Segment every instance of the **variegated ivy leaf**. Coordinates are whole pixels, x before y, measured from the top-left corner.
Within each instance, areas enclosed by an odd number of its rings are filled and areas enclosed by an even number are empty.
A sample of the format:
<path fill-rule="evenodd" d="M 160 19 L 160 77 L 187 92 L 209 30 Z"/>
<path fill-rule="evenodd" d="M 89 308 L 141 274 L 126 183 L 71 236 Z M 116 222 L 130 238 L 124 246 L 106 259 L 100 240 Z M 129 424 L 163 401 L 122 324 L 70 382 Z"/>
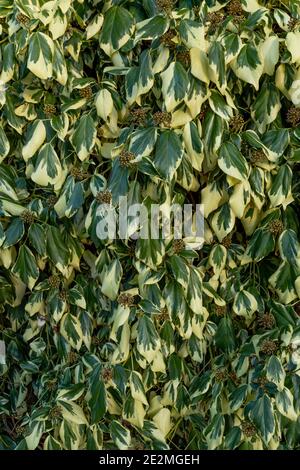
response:
<path fill-rule="evenodd" d="M 220 146 L 219 154 L 218 165 L 224 173 L 239 180 L 243 180 L 248 177 L 249 169 L 248 163 L 236 146 L 230 142 L 225 142 Z"/>
<path fill-rule="evenodd" d="M 122 276 L 123 272 L 122 270 L 122 266 L 119 260 L 115 259 L 112 263 L 104 268 L 103 276 L 103 280 L 101 290 L 101 292 L 105 295 L 111 300 L 115 300 L 117 297 Z"/>
<path fill-rule="evenodd" d="M 94 367 L 89 378 L 90 393 L 89 406 L 91 410 L 91 418 L 92 424 L 98 423 L 103 417 L 107 409 L 107 398 L 105 386 L 101 376 L 101 368 L 100 364 L 94 365 Z"/>
<path fill-rule="evenodd" d="M 70 346 L 78 351 L 80 350 L 82 344 L 83 334 L 81 325 L 79 319 L 75 316 L 69 313 L 66 313 L 61 320 L 60 325 L 60 332 Z M 82 424 L 81 422 L 77 424 Z"/>
<path fill-rule="evenodd" d="M 211 220 L 211 224 L 212 228 L 218 239 L 221 242 L 225 236 L 229 234 L 232 230 L 234 226 L 235 222 L 235 216 L 229 204 L 225 203 L 216 211 L 214 213 Z"/>
<path fill-rule="evenodd" d="M 149 156 L 152 152 L 154 148 L 157 138 L 157 129 L 152 127 L 144 129 L 138 130 L 133 133 L 132 134 L 130 139 L 129 150 L 134 153 L 139 160 L 142 157 Z"/>
<path fill-rule="evenodd" d="M 180 164 L 183 156 L 183 150 L 181 141 L 178 135 L 172 130 L 164 131 L 159 135 L 156 143 L 154 163 L 157 169 L 163 178 L 170 182 L 172 180 L 176 170 Z M 164 156 L 162 159 L 162 155 Z"/>
<path fill-rule="evenodd" d="M 129 448 L 131 442 L 131 438 L 130 431 L 120 424 L 117 420 L 113 420 L 110 424 L 110 430 L 111 436 L 114 442 L 118 449 L 123 450 L 125 450 Z"/>
<path fill-rule="evenodd" d="M 162 15 L 158 15 L 153 17 L 149 19 L 144 20 L 137 23 L 136 26 L 135 43 L 139 42 L 141 39 L 146 40 L 151 40 L 161 36 L 167 31 L 169 24 L 168 18 Z"/>
<path fill-rule="evenodd" d="M 77 404 L 72 401 L 64 399 L 60 399 L 61 400 L 58 400 L 59 407 L 60 405 L 62 415 L 64 419 L 68 422 L 73 423 L 80 425 L 84 425 L 88 424 L 84 413 L 81 407 Z"/>
<path fill-rule="evenodd" d="M 295 409 L 294 404 L 294 398 L 290 390 L 286 387 L 283 388 L 283 389 L 276 393 L 275 399 L 276 407 L 281 414 L 287 418 L 292 421 L 297 421 L 298 417 L 299 417 L 298 414 Z"/>
<path fill-rule="evenodd" d="M 279 59 L 279 40 L 278 36 L 274 35 L 275 36 L 270 36 L 261 44 L 260 51 L 262 55 L 264 66 L 263 74 L 264 72 L 271 76 L 274 74 L 274 70 L 277 63 Z"/>
<path fill-rule="evenodd" d="M 259 132 L 263 134 L 265 131 L 267 126 L 276 119 L 278 113 L 281 107 L 280 99 L 280 95 L 278 90 L 273 84 L 269 83 L 263 84 L 259 93 L 256 99 L 253 104 L 252 108 L 251 115 L 257 126 Z"/>
<path fill-rule="evenodd" d="M 2 58 L 1 71 L 0 76 L 0 80 L 1 84 L 9 82 L 13 77 L 15 65 L 15 47 L 13 43 L 9 43 L 11 44 L 8 44 L 3 47 Z"/>
<path fill-rule="evenodd" d="M 233 111 L 231 107 L 227 105 L 224 99 L 220 93 L 215 90 L 212 90 L 210 95 L 209 98 L 209 103 L 212 110 L 223 119 L 228 120 L 233 116 Z"/>
<path fill-rule="evenodd" d="M 107 12 L 105 16 L 101 32 L 100 39 L 100 46 L 104 51 L 107 55 L 111 57 L 114 52 L 117 51 L 128 42 L 133 32 L 134 28 L 134 19 L 130 12 L 121 6 L 115 5 L 110 8 Z"/>
<path fill-rule="evenodd" d="M 284 261 L 279 266 L 277 270 L 273 273 L 269 279 L 270 284 L 278 295 L 281 302 L 287 304 L 291 302 L 297 298 L 297 293 L 295 289 L 295 283 L 298 276 L 298 270 L 296 270 L 294 266 L 289 264 L 288 262 Z"/>
<path fill-rule="evenodd" d="M 202 289 L 202 278 L 200 272 L 195 267 L 190 266 L 190 281 L 187 287 L 186 299 L 188 304 L 190 308 L 194 313 L 199 315 L 203 315 Z"/>
<path fill-rule="evenodd" d="M 250 418 L 258 430 L 265 444 L 268 445 L 275 431 L 275 424 L 273 406 L 271 400 L 268 395 L 264 394 L 255 401 L 250 411 Z"/>
<path fill-rule="evenodd" d="M 225 58 L 225 63 L 229 65 L 232 61 L 232 60 L 236 58 L 239 52 L 242 47 L 242 43 L 241 39 L 238 34 L 237 34 L 233 32 L 227 32 L 225 33 L 222 39 L 222 43 L 224 48 Z"/>
<path fill-rule="evenodd" d="M 221 444 L 225 427 L 225 421 L 224 416 L 217 414 L 216 414 L 208 426 L 205 431 L 205 435 L 209 450 L 213 450 L 215 449 Z"/>
<path fill-rule="evenodd" d="M 19 250 L 18 256 L 15 264 L 13 268 L 13 272 L 28 286 L 30 290 L 32 290 L 39 276 L 39 269 L 37 265 L 36 260 L 32 252 L 26 245 L 22 245 Z"/>
<path fill-rule="evenodd" d="M 271 356 L 267 364 L 266 369 L 266 376 L 269 381 L 275 383 L 279 388 L 281 390 L 283 389 L 285 380 L 286 374 L 280 361 L 276 356 Z"/>
<path fill-rule="evenodd" d="M 239 409 L 241 407 L 245 400 L 247 396 L 248 392 L 248 385 L 242 385 L 235 389 L 234 389 L 229 398 L 230 407 L 231 411 L 235 411 Z"/>
<path fill-rule="evenodd" d="M 271 233 L 271 232 L 262 228 L 258 228 L 254 233 L 251 238 L 247 246 L 246 255 L 250 257 L 251 260 L 259 261 L 265 257 L 274 250 L 275 244 L 274 236 Z"/>
<path fill-rule="evenodd" d="M 214 181 L 203 188 L 201 192 L 201 202 L 203 205 L 205 218 L 206 218 L 214 211 L 218 208 L 221 202 L 223 197 L 223 193 L 221 189 L 218 184 L 218 182 Z"/>
<path fill-rule="evenodd" d="M 152 319 L 145 315 L 143 315 L 139 320 L 137 328 L 137 349 L 140 354 L 150 363 L 154 360 L 155 356 L 159 350 L 161 345 L 160 338 L 156 330 Z"/>
<path fill-rule="evenodd" d="M 188 265 L 182 257 L 175 255 L 174 255 L 170 258 L 169 263 L 170 267 L 173 275 L 176 280 L 183 288 L 186 292 L 189 282 L 189 275 L 190 273 Z"/>
<path fill-rule="evenodd" d="M 199 47 L 201 44 L 201 50 L 206 51 L 208 47 L 208 44 L 205 38 L 205 27 L 197 22 L 189 19 L 184 19 L 180 21 L 179 29 L 179 33 L 182 40 L 186 47 L 190 48 L 195 47 Z"/>
<path fill-rule="evenodd" d="M 184 68 L 180 62 L 176 61 L 177 62 L 171 62 L 169 66 L 165 71 L 161 73 L 162 85 L 162 92 L 167 113 L 175 109 L 177 105 L 181 103 L 187 95 L 189 84 L 187 73 Z"/>
<path fill-rule="evenodd" d="M 237 314 L 235 315 L 243 316 L 247 319 L 250 320 L 252 317 L 255 311 L 257 310 L 258 306 L 257 302 L 253 294 L 252 294 L 246 290 L 242 290 L 236 294 L 233 305 L 233 311 Z"/>
<path fill-rule="evenodd" d="M 281 258 L 291 264 L 299 268 L 300 270 L 300 245 L 296 234 L 293 229 L 288 229 L 283 232 L 280 236 L 278 242 L 280 254 Z"/>
<path fill-rule="evenodd" d="M 53 60 L 54 44 L 52 39 L 47 35 L 41 32 L 33 32 L 29 40 L 29 49 L 27 65 L 28 69 L 35 75 L 39 78 L 45 80 L 52 77 L 53 71 Z"/>
<path fill-rule="evenodd" d="M 209 70 L 209 74 L 210 78 L 217 86 L 221 92 L 224 92 L 226 87 L 226 77 L 225 64 L 224 49 L 221 43 L 217 41 L 214 41 L 211 46 L 208 53 Z"/>
<path fill-rule="evenodd" d="M 205 116 L 203 127 L 203 133 L 205 148 L 206 149 L 204 162 L 205 170 L 209 171 L 214 168 L 217 160 L 217 156 L 216 153 L 221 146 L 223 130 L 224 126 L 223 119 L 219 116 L 211 111 L 208 111 Z"/>
<path fill-rule="evenodd" d="M 186 124 L 184 128 L 183 139 L 186 151 L 190 161 L 194 169 L 201 171 L 202 163 L 204 157 L 203 150 L 203 144 L 199 134 L 199 130 L 194 122 L 191 122 Z"/>
<path fill-rule="evenodd" d="M 264 66 L 262 59 L 257 48 L 253 44 L 249 43 L 243 46 L 239 53 L 237 57 L 231 64 L 233 70 L 237 77 L 246 82 L 254 86 L 255 89 L 258 90 L 260 78 L 263 72 Z"/>
<path fill-rule="evenodd" d="M 1 127 L 0 130 L 0 164 L 8 154 L 10 149 L 10 144 L 8 139 L 3 129 Z"/>
<path fill-rule="evenodd" d="M 271 204 L 271 207 L 276 207 L 281 205 L 285 208 L 293 201 L 292 190 L 291 192 L 292 175 L 292 171 L 289 165 L 285 164 L 280 167 L 278 173 L 273 179 L 271 186 L 268 192 Z"/>
<path fill-rule="evenodd" d="M 126 75 L 125 85 L 127 100 L 129 106 L 139 99 L 140 96 L 146 94 L 152 87 L 154 83 L 154 75 L 152 69 L 152 63 L 150 53 L 149 51 L 145 51 L 141 54 L 139 62 L 139 66 L 132 66 Z"/>
<path fill-rule="evenodd" d="M 47 254 L 53 263 L 54 263 L 58 270 L 64 274 L 67 273 L 67 267 L 70 256 L 69 248 L 66 245 L 64 241 L 60 230 L 53 226 L 48 226 L 46 233 L 46 244 Z"/>
<path fill-rule="evenodd" d="M 190 49 L 191 69 L 191 74 L 198 79 L 207 84 L 209 84 L 210 80 L 210 72 L 208 59 L 207 55 L 204 51 L 200 49 L 198 44 L 197 48 L 196 46 Z"/>
<path fill-rule="evenodd" d="M 36 152 L 42 145 L 46 138 L 46 131 L 45 126 L 42 120 L 37 120 L 31 125 L 29 125 L 25 138 L 25 143 L 22 149 L 22 155 L 25 161 L 28 161 Z"/>
<path fill-rule="evenodd" d="M 273 129 L 264 133 L 262 137 L 262 142 L 266 147 L 267 156 L 270 161 L 276 162 L 286 149 L 290 141 L 289 133 L 287 129 Z"/>
<path fill-rule="evenodd" d="M 297 64 L 298 66 L 300 63 L 300 55 L 298 46 L 300 37 L 300 32 L 298 31 L 294 31 L 296 32 L 289 32 L 286 37 L 286 46 L 292 57 L 292 62 Z"/>
<path fill-rule="evenodd" d="M 86 114 L 81 117 L 74 130 L 70 138 L 70 140 L 78 156 L 81 161 L 87 159 L 93 148 L 95 143 L 96 137 L 96 129 L 94 121 L 90 115 Z"/>
<path fill-rule="evenodd" d="M 91 39 L 90 38 L 95 36 L 100 30 L 102 26 L 104 19 L 103 15 L 101 14 L 97 14 L 88 25 L 86 31 L 87 39 Z"/>
<path fill-rule="evenodd" d="M 51 143 L 48 143 L 43 145 L 38 154 L 34 169 L 31 175 L 31 179 L 37 184 L 41 186 L 55 185 L 61 178 L 62 174 L 62 169 L 60 161 L 56 152 L 53 147 Z"/>
<path fill-rule="evenodd" d="M 148 401 L 147 399 L 142 377 L 140 373 L 133 371 L 130 375 L 129 381 L 131 392 L 131 396 L 132 396 L 134 400 L 138 400 L 146 406 L 148 406 Z"/>
<path fill-rule="evenodd" d="M 99 116 L 105 121 L 107 121 L 112 112 L 114 108 L 114 104 L 113 101 L 112 96 L 109 90 L 105 88 L 104 88 L 98 92 L 95 99 L 95 104 L 97 111 L 98 116 Z"/>
<path fill-rule="evenodd" d="M 67 84 L 68 75 L 67 66 L 62 47 L 56 42 L 55 44 L 54 42 L 53 61 L 53 75 L 56 80 L 59 84 L 63 86 Z"/>
<path fill-rule="evenodd" d="M 241 219 L 243 216 L 246 208 L 250 202 L 251 198 L 251 193 L 250 186 L 248 181 L 243 181 L 234 185 L 233 191 L 229 199 L 229 203 L 236 217 Z"/>
<path fill-rule="evenodd" d="M 213 269 L 215 274 L 220 274 L 220 273 L 224 268 L 226 263 L 227 255 L 227 251 L 225 247 L 222 245 L 218 244 L 213 247 L 213 248 L 210 253 L 209 260 L 209 264 L 211 265 Z"/>

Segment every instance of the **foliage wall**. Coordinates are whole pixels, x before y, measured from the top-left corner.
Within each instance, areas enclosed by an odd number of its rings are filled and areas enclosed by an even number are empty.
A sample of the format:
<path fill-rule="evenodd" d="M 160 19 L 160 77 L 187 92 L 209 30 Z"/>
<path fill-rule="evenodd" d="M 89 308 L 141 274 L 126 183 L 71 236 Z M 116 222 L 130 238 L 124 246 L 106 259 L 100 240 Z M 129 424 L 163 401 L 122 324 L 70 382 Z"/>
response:
<path fill-rule="evenodd" d="M 0 359 L 0 449 L 128 449 L 258 449 L 299 448 L 300 436 L 300 324 L 299 166 L 300 156 L 300 7 L 299 0 L 204 0 L 113 0 L 0 0 L 0 338 L 3 350 Z M 166 208 L 171 203 L 205 204 L 205 244 L 199 251 L 184 240 L 101 240 L 97 237 L 98 207 L 103 202 L 116 205 L 121 194 L 148 207 L 155 202 Z"/>

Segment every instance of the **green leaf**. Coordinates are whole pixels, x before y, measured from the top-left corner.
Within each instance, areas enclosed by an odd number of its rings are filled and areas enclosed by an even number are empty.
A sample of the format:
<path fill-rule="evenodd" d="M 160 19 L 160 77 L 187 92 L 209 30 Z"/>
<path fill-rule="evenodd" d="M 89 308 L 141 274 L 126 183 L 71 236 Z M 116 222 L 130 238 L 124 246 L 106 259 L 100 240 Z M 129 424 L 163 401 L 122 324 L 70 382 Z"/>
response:
<path fill-rule="evenodd" d="M 6 135 L 3 128 L 0 128 L 0 164 L 8 154 L 10 150 L 10 144 Z"/>
<path fill-rule="evenodd" d="M 221 43 L 217 41 L 213 41 L 209 50 L 208 55 L 208 60 L 210 68 L 210 76 L 211 80 L 215 83 L 221 92 L 225 90 L 227 82 L 226 79 L 226 73 L 225 64 L 224 49 Z"/>
<path fill-rule="evenodd" d="M 208 445 L 208 450 L 213 450 L 218 448 L 221 444 L 222 443 L 225 426 L 225 421 L 224 416 L 220 415 L 221 414 L 216 414 L 212 419 L 205 431 L 205 435 L 206 441 Z"/>
<path fill-rule="evenodd" d="M 134 19 L 128 10 L 127 10 L 121 6 L 116 5 L 110 8 L 107 12 L 105 16 L 100 37 L 100 46 L 108 56 L 112 56 L 113 53 L 118 50 L 126 44 L 129 40 L 133 32 L 134 26 Z"/>
<path fill-rule="evenodd" d="M 157 129 L 150 127 L 144 129 L 138 130 L 132 133 L 129 147 L 129 151 L 133 152 L 136 156 L 140 158 L 142 157 L 149 156 L 152 152 L 154 148 L 157 138 Z"/>
<path fill-rule="evenodd" d="M 22 245 L 19 250 L 18 256 L 15 264 L 13 268 L 13 272 L 28 286 L 30 290 L 32 290 L 39 276 L 39 269 L 37 265 L 35 257 L 31 251 L 26 245 Z"/>
<path fill-rule="evenodd" d="M 123 450 L 127 450 L 129 447 L 131 442 L 131 438 L 129 430 L 122 426 L 118 421 L 114 420 L 110 423 L 110 430 L 111 436 L 114 442 L 118 449 Z"/>
<path fill-rule="evenodd" d="M 169 130 L 161 133 L 157 141 L 155 151 L 154 163 L 157 169 L 163 178 L 170 182 L 173 178 L 177 168 L 180 164 L 183 157 L 183 151 L 182 144 L 177 134 L 173 130 Z"/>
<path fill-rule="evenodd" d="M 233 351 L 235 347 L 235 336 L 232 321 L 229 317 L 225 317 L 220 320 L 215 336 L 215 340 L 216 346 L 222 350 L 222 351 L 229 352 Z"/>
<path fill-rule="evenodd" d="M 82 424 L 88 424 L 87 420 L 81 407 L 75 403 L 71 401 L 63 399 L 59 399 L 61 400 L 58 400 L 58 405 L 60 406 L 63 419 L 64 419 L 68 422 L 77 424 L 81 425 Z"/>
<path fill-rule="evenodd" d="M 285 387 L 277 393 L 275 399 L 276 406 L 278 410 L 281 414 L 287 418 L 292 421 L 297 421 L 299 417 L 299 414 L 295 412 L 294 403 L 294 398 L 290 390 L 286 387 Z"/>
<path fill-rule="evenodd" d="M 258 228 L 254 233 L 251 238 L 247 247 L 246 253 L 252 260 L 259 261 L 264 258 L 275 249 L 275 241 L 273 235 L 268 231 L 262 228 Z"/>
<path fill-rule="evenodd" d="M 152 64 L 151 57 L 149 51 L 144 51 L 141 55 L 139 62 L 140 65 L 132 67 L 130 69 L 126 75 L 125 84 L 126 94 L 128 105 L 132 104 L 140 98 L 140 96 L 146 94 L 152 87 L 154 83 L 154 75 L 152 69 Z"/>
<path fill-rule="evenodd" d="M 28 236 L 31 244 L 32 246 L 37 252 L 40 256 L 45 256 L 46 254 L 46 247 L 45 232 L 43 226 L 37 223 L 33 223 L 29 228 L 28 232 Z"/>
<path fill-rule="evenodd" d="M 51 260 L 55 265 L 59 271 L 65 274 L 69 259 L 69 251 L 64 241 L 61 233 L 59 229 L 53 226 L 48 226 L 46 232 L 46 242 L 47 254 Z"/>
<path fill-rule="evenodd" d="M 145 315 L 143 315 L 139 320 L 137 328 L 137 349 L 140 354 L 150 363 L 152 362 L 160 347 L 160 339 L 153 322 L 150 318 Z"/>
<path fill-rule="evenodd" d="M 280 98 L 280 94 L 277 88 L 272 84 L 267 83 L 262 86 L 260 91 L 258 95 L 252 106 L 251 111 L 251 115 L 257 126 L 259 132 L 263 134 L 265 131 L 267 126 L 275 120 L 279 111 L 281 107 Z"/>
<path fill-rule="evenodd" d="M 165 71 L 161 73 L 162 85 L 162 92 L 166 109 L 167 112 L 171 112 L 175 109 L 177 105 L 181 103 L 187 95 L 188 90 L 189 86 L 189 82 L 187 73 L 180 62 L 171 62 L 169 66 Z"/>
<path fill-rule="evenodd" d="M 5 240 L 2 247 L 7 248 L 16 244 L 21 240 L 25 232 L 24 222 L 19 218 L 14 218 L 5 233 Z"/>
<path fill-rule="evenodd" d="M 247 397 L 248 391 L 248 385 L 241 385 L 232 392 L 229 397 L 229 401 L 230 411 L 232 412 L 236 411 L 240 408 L 241 408 Z"/>
<path fill-rule="evenodd" d="M 230 142 L 224 142 L 221 146 L 219 152 L 218 166 L 220 167 L 223 172 L 230 176 L 242 181 L 247 179 L 249 172 L 249 168 L 248 164 L 246 160 L 235 145 Z"/>
<path fill-rule="evenodd" d="M 0 82 L 5 83 L 9 82 L 13 77 L 15 66 L 16 61 L 15 54 L 15 47 L 14 43 L 8 43 L 3 47 L 2 54 L 1 72 L 0 77 Z"/>
<path fill-rule="evenodd" d="M 280 236 L 278 242 L 280 253 L 281 258 L 289 263 L 294 265 L 300 268 L 300 244 L 297 235 L 293 230 L 289 229 L 283 232 Z"/>
<path fill-rule="evenodd" d="M 89 378 L 90 392 L 89 406 L 91 411 L 91 423 L 94 424 L 98 423 L 104 416 L 107 408 L 106 395 L 106 391 L 105 386 L 101 377 L 101 365 L 96 365 Z"/>
<path fill-rule="evenodd" d="M 146 40 L 151 40 L 161 36 L 166 32 L 168 28 L 169 22 L 168 18 L 162 15 L 158 15 L 140 22 L 136 23 L 136 28 L 135 43 L 139 42 L 141 39 Z"/>
<path fill-rule="evenodd" d="M 249 415 L 251 420 L 254 424 L 258 430 L 265 444 L 268 445 L 275 431 L 275 427 L 274 412 L 271 400 L 265 393 L 264 395 L 256 399 L 253 406 L 250 411 Z"/>
<path fill-rule="evenodd" d="M 70 138 L 70 140 L 80 160 L 83 161 L 87 159 L 93 148 L 95 143 L 96 137 L 96 129 L 95 124 L 90 114 L 86 114 L 81 117 L 74 130 Z"/>
<path fill-rule="evenodd" d="M 215 113 L 225 120 L 230 120 L 230 119 L 233 115 L 233 109 L 229 106 L 227 104 L 221 94 L 215 90 L 212 90 L 209 98 L 209 102 L 210 106 L 214 113 Z"/>
<path fill-rule="evenodd" d="M 230 232 L 231 232 L 234 226 L 235 220 L 235 216 L 230 206 L 226 203 L 221 206 L 217 211 L 215 211 L 211 221 L 211 225 L 220 243 Z"/>
<path fill-rule="evenodd" d="M 268 192 L 269 197 L 271 202 L 271 207 L 276 207 L 282 205 L 284 208 L 293 201 L 292 190 L 291 192 L 292 176 L 292 171 L 289 165 L 285 164 L 280 167 L 278 173 L 273 179 L 271 186 Z"/>
<path fill-rule="evenodd" d="M 78 351 L 80 350 L 82 343 L 83 335 L 81 325 L 79 319 L 70 313 L 66 313 L 61 320 L 60 325 L 60 333 L 71 346 Z"/>
<path fill-rule="evenodd" d="M 279 359 L 275 356 L 271 356 L 267 364 L 266 371 L 266 376 L 269 381 L 274 383 L 281 389 L 283 388 L 286 375 L 282 365 Z"/>

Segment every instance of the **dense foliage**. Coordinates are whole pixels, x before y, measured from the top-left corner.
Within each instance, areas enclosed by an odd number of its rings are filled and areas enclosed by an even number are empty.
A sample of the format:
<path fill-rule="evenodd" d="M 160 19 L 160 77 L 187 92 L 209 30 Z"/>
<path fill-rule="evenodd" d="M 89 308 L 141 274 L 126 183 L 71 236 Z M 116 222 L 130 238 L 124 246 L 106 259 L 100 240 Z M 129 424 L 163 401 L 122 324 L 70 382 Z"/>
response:
<path fill-rule="evenodd" d="M 300 441 L 300 306 L 299 183 L 300 135 L 300 4 L 298 0 L 204 0 L 112 0 L 0 0 L 0 343 L 0 449 L 108 449 L 112 448 L 197 449 L 297 449 Z M 97 237 L 98 205 L 104 202 L 117 206 L 119 195 L 127 195 L 130 202 L 157 203 L 163 208 L 173 203 L 203 203 L 205 212 L 205 243 L 199 251 L 177 240 L 132 240 L 135 224 L 125 240 L 101 240 Z"/>

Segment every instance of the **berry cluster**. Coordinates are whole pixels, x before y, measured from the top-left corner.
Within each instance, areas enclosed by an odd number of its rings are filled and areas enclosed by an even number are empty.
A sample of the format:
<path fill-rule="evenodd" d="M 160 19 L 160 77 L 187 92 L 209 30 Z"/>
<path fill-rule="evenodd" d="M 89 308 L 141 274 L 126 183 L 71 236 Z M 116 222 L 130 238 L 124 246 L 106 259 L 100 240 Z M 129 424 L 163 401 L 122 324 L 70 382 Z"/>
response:
<path fill-rule="evenodd" d="M 128 293 L 121 293 L 120 295 L 119 293 L 118 300 L 117 298 L 118 303 L 124 307 L 129 307 L 134 305 L 134 296 Z"/>
<path fill-rule="evenodd" d="M 24 223 L 31 225 L 35 220 L 35 214 L 29 210 L 25 210 L 20 216 Z"/>
<path fill-rule="evenodd" d="M 106 190 L 98 192 L 96 196 L 96 198 L 97 202 L 106 204 L 110 204 L 112 200 L 112 194 L 110 190 L 106 189 Z"/>
<path fill-rule="evenodd" d="M 278 346 L 276 342 L 272 340 L 264 340 L 261 345 L 260 350 L 263 354 L 270 355 L 271 355 L 275 354 L 278 348 Z"/>
<path fill-rule="evenodd" d="M 284 227 L 283 222 L 277 219 L 272 221 L 271 221 L 268 227 L 270 232 L 274 235 L 278 235 L 282 233 L 284 229 Z"/>
<path fill-rule="evenodd" d="M 132 162 L 135 158 L 135 157 L 134 153 L 124 150 L 122 150 L 119 157 L 121 167 L 130 167 L 132 166 Z"/>

